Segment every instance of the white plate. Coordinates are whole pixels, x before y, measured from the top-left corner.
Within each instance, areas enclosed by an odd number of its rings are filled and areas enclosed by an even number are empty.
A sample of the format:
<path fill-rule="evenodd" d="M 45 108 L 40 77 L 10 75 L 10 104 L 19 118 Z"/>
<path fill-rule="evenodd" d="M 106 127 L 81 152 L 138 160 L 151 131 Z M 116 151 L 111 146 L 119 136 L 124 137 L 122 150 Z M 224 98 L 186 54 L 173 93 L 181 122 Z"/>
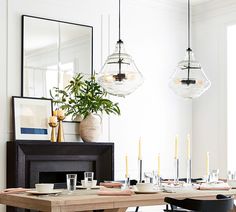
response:
<path fill-rule="evenodd" d="M 30 190 L 25 192 L 32 194 L 39 195 L 54 194 L 60 193 L 64 190 L 60 189 L 55 189 L 49 192 L 39 192 L 35 190 Z"/>
<path fill-rule="evenodd" d="M 146 191 L 139 191 L 135 190 L 134 192 L 137 194 L 154 194 L 160 192 L 160 190 L 156 190 Z"/>
<path fill-rule="evenodd" d="M 76 186 L 76 188 L 81 189 L 88 189 L 86 187 L 80 186 Z M 100 189 L 101 186 L 95 186 L 90 189 Z"/>

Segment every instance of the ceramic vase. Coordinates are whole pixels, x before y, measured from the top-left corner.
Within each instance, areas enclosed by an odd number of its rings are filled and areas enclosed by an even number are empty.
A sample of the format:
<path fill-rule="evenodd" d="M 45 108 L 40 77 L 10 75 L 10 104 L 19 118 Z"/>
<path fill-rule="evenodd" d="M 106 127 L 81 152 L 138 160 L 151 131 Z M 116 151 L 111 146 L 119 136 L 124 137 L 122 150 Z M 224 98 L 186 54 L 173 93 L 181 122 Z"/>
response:
<path fill-rule="evenodd" d="M 81 139 L 85 142 L 94 142 L 98 141 L 99 138 L 101 134 L 102 128 L 102 120 L 101 116 L 97 114 L 93 114 L 91 113 L 84 119 L 80 122 L 79 131 Z"/>

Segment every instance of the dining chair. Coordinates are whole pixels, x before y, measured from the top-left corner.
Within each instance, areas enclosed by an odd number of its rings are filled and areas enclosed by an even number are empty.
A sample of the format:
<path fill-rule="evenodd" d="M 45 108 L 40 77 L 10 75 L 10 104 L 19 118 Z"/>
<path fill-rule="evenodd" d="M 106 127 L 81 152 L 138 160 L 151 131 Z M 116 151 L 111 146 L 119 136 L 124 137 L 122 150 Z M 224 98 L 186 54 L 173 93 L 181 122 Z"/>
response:
<path fill-rule="evenodd" d="M 165 197 L 164 201 L 169 204 L 171 208 L 169 210 L 168 204 L 164 211 L 169 212 L 177 212 L 190 211 L 209 212 L 227 212 L 234 208 L 234 198 L 230 196 L 225 196 L 220 194 L 218 195 L 217 195 L 215 200 L 206 200 L 192 199 L 188 198 L 180 200 L 168 197 Z M 188 210 L 183 210 L 186 209 Z"/>

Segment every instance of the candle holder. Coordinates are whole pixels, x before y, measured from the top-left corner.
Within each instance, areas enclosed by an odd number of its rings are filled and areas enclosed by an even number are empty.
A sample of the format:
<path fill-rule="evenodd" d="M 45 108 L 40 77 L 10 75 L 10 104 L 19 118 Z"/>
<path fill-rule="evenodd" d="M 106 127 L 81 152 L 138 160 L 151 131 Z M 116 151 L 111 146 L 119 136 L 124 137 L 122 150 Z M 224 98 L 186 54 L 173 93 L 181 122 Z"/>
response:
<path fill-rule="evenodd" d="M 206 182 L 206 183 L 210 183 L 210 174 L 209 174 L 204 177 Z"/>
<path fill-rule="evenodd" d="M 64 140 L 64 134 L 62 121 L 65 119 L 65 116 L 59 115 L 61 116 L 57 116 L 57 117 L 59 124 L 58 129 L 57 142 L 63 142 Z"/>
<path fill-rule="evenodd" d="M 142 183 L 142 172 L 143 174 L 142 167 L 142 159 L 140 159 L 138 160 L 138 164 L 139 172 L 138 170 L 139 176 L 139 182 Z"/>
<path fill-rule="evenodd" d="M 154 183 L 157 187 L 161 187 L 161 177 L 159 173 L 157 172 L 159 171 L 155 172 L 155 170 L 153 175 L 154 175 L 155 182 Z"/>
<path fill-rule="evenodd" d="M 187 162 L 187 175 L 186 182 L 187 184 L 191 184 L 191 170 L 192 169 L 191 165 L 192 167 L 191 163 L 191 159 L 188 159 Z"/>
<path fill-rule="evenodd" d="M 179 183 L 179 159 L 177 158 L 175 158 L 175 174 L 174 183 L 177 184 Z"/>
<path fill-rule="evenodd" d="M 56 142 L 56 136 L 55 129 L 58 125 L 58 123 L 49 123 L 49 125 L 51 128 L 51 140 L 50 138 L 51 142 Z"/>
<path fill-rule="evenodd" d="M 125 189 L 129 189 L 130 187 L 130 177 L 129 176 L 125 176 L 125 183 L 123 188 Z"/>
<path fill-rule="evenodd" d="M 161 176 L 157 175 L 157 186 L 160 188 L 162 186 L 161 181 Z"/>

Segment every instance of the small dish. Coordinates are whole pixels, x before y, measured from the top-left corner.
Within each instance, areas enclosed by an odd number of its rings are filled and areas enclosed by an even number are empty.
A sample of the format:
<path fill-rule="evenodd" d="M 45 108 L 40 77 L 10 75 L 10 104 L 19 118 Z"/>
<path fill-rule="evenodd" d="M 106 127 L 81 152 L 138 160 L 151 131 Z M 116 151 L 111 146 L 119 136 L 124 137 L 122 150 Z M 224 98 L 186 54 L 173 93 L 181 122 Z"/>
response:
<path fill-rule="evenodd" d="M 87 189 L 87 188 L 81 185 L 77 186 L 76 187 L 76 188 L 81 189 Z M 100 186 L 95 186 L 91 187 L 91 189 L 100 189 L 102 187 Z"/>
<path fill-rule="evenodd" d="M 29 190 L 25 192 L 31 194 L 36 195 L 42 195 L 53 194 L 57 194 L 62 192 L 64 190 L 60 189 L 54 189 L 54 190 L 46 192 L 40 192 L 36 190 Z"/>

